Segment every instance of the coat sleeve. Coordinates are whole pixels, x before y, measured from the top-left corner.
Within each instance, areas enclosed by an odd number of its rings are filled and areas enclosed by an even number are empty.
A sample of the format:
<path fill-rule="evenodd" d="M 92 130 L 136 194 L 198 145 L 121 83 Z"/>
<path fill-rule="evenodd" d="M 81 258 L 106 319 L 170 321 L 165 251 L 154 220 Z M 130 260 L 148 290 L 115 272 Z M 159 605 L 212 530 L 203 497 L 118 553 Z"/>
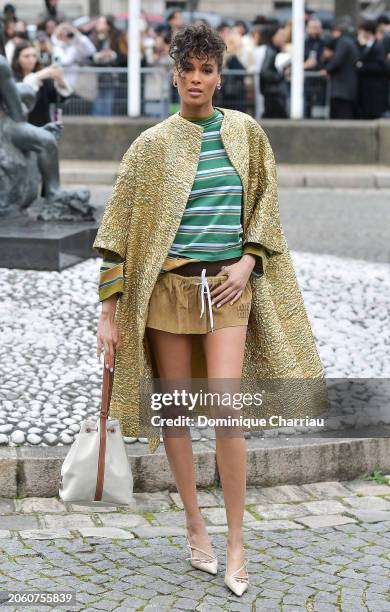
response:
<path fill-rule="evenodd" d="M 136 141 L 134 141 L 123 157 L 120 165 L 117 179 L 113 188 L 112 194 L 107 204 L 92 247 L 101 255 L 113 259 L 120 257 L 123 261 L 126 257 L 128 234 L 130 223 L 135 191 L 136 175 L 136 160 L 137 148 Z"/>
<path fill-rule="evenodd" d="M 276 54 L 268 47 L 266 52 L 260 74 L 260 78 L 263 82 L 272 83 L 279 83 L 284 80 L 284 75 L 275 68 L 275 60 Z"/>
<path fill-rule="evenodd" d="M 266 272 L 266 267 L 269 257 L 282 253 L 286 245 L 280 219 L 280 214 L 278 200 L 277 177 L 275 159 L 269 140 L 265 132 L 258 123 L 252 120 L 250 139 L 251 158 L 250 163 L 250 198 L 254 201 L 246 225 L 243 243 L 244 253 L 252 253 L 256 255 L 257 262 L 254 269 L 254 276 L 260 276 Z"/>
<path fill-rule="evenodd" d="M 99 285 L 98 287 L 99 301 L 102 301 L 117 293 L 122 295 L 124 284 L 124 260 L 117 255 L 110 255 L 107 251 L 100 268 Z"/>
<path fill-rule="evenodd" d="M 255 277 L 261 277 L 264 273 L 266 264 L 267 256 L 266 252 L 264 248 L 256 244 L 252 243 L 246 243 L 243 250 L 245 254 L 250 254 L 254 256 L 256 260 L 256 262 L 251 274 Z"/>
<path fill-rule="evenodd" d="M 337 43 L 334 53 L 332 57 L 325 65 L 325 69 L 330 73 L 336 72 L 341 68 L 344 63 L 346 59 L 348 54 L 349 48 L 345 41 L 341 38 Z"/>

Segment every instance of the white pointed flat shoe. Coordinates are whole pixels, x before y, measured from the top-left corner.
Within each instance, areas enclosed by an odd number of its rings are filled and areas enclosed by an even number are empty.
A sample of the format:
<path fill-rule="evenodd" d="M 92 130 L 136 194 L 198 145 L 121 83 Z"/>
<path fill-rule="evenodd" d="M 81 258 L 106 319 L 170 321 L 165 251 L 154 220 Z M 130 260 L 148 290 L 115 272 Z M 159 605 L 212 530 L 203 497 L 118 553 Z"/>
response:
<path fill-rule="evenodd" d="M 218 559 L 214 556 L 190 544 L 188 537 L 186 537 L 186 542 L 191 551 L 191 556 L 185 559 L 190 560 L 192 566 L 195 568 L 209 573 L 215 575 L 217 574 L 218 566 Z M 204 554 L 206 556 L 202 558 L 194 558 L 192 551 L 196 550 Z"/>
<path fill-rule="evenodd" d="M 239 572 L 247 565 L 248 561 L 246 559 L 242 566 L 230 575 L 226 571 L 225 573 L 224 582 L 234 594 L 240 596 L 248 589 L 249 581 L 249 576 L 246 571 L 246 576 L 237 576 L 238 571 Z M 227 559 L 226 561 L 226 568 L 227 566 Z"/>

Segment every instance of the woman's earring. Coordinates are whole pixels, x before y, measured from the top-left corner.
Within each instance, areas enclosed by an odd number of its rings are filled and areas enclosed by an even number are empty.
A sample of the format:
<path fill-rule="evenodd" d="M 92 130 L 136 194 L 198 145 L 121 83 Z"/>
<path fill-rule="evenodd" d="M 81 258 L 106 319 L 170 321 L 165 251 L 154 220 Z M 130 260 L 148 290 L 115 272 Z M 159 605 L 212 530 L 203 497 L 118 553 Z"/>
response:
<path fill-rule="evenodd" d="M 217 89 L 221 89 L 221 84 L 220 82 L 217 86 Z"/>
<path fill-rule="evenodd" d="M 177 88 L 177 83 L 174 79 L 173 82 L 173 86 Z"/>

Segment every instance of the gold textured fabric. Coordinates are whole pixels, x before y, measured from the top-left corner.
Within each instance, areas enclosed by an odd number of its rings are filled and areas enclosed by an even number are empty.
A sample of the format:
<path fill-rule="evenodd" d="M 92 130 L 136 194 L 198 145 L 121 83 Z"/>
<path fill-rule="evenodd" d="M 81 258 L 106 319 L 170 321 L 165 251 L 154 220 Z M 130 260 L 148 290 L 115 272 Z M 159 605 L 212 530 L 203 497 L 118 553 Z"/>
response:
<path fill-rule="evenodd" d="M 122 348 L 117 352 L 110 410 L 112 416 L 119 419 L 124 436 L 141 436 L 140 429 L 139 389 L 140 381 L 158 377 L 152 352 L 145 332 L 148 304 L 161 267 L 166 258 L 181 221 L 197 168 L 202 139 L 202 127 L 187 120 L 178 112 L 158 124 L 144 131 L 131 145 L 122 160 L 117 180 L 101 221 L 93 247 L 101 254 L 108 250 L 124 258 L 124 290 L 117 302 L 115 317 L 123 338 Z M 228 156 L 241 178 L 243 186 L 243 243 L 255 243 L 264 249 L 264 275 L 250 279 L 252 287 L 252 305 L 248 323 L 242 379 L 323 379 L 324 373 L 293 267 L 292 261 L 280 222 L 275 161 L 272 149 L 263 128 L 250 116 L 239 111 L 221 108 L 224 118 L 221 127 L 221 137 Z M 200 344 L 201 336 L 193 335 L 193 377 L 207 378 L 205 359 Z M 315 416 L 316 407 L 309 401 L 300 401 L 289 416 Z M 149 449 L 153 454 L 161 443 L 158 429 L 150 428 Z"/>

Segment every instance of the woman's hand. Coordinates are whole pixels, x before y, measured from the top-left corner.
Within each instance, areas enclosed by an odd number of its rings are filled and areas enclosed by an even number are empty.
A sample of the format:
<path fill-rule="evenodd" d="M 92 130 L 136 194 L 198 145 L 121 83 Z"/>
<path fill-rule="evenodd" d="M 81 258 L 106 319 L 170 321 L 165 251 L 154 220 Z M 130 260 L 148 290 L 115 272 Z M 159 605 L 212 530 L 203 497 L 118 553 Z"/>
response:
<path fill-rule="evenodd" d="M 93 57 L 96 62 L 106 63 L 111 62 L 116 60 L 117 56 L 116 52 L 111 49 L 103 49 L 100 51 L 95 53 Z"/>
<path fill-rule="evenodd" d="M 42 69 L 35 74 L 42 80 L 48 79 L 52 79 L 60 83 L 64 82 L 64 73 L 62 68 L 55 66 L 51 65 Z"/>
<path fill-rule="evenodd" d="M 62 68 L 57 66 L 50 66 L 51 70 L 51 78 L 55 81 L 61 86 L 62 85 L 66 85 L 64 77 L 64 72 Z"/>
<path fill-rule="evenodd" d="M 212 300 L 212 304 L 216 303 L 218 308 L 228 301 L 232 304 L 241 297 L 253 269 L 256 263 L 256 258 L 249 254 L 244 254 L 240 260 L 240 261 L 229 266 L 224 266 L 216 276 L 225 276 L 227 271 L 229 275 L 226 281 L 213 289 L 210 293 Z"/>
<path fill-rule="evenodd" d="M 308 57 L 306 61 L 305 59 L 304 65 L 304 69 L 306 69 L 315 68 L 317 64 L 317 59 L 314 57 Z"/>
<path fill-rule="evenodd" d="M 122 345 L 122 341 L 118 327 L 114 319 L 117 295 L 115 294 L 103 301 L 102 310 L 98 321 L 97 338 L 97 357 L 99 361 L 102 350 L 104 350 L 104 362 L 106 367 L 113 371 L 114 365 L 114 354 Z"/>
<path fill-rule="evenodd" d="M 48 66 L 36 72 L 35 74 L 39 79 L 43 80 L 51 78 L 51 66 Z"/>

